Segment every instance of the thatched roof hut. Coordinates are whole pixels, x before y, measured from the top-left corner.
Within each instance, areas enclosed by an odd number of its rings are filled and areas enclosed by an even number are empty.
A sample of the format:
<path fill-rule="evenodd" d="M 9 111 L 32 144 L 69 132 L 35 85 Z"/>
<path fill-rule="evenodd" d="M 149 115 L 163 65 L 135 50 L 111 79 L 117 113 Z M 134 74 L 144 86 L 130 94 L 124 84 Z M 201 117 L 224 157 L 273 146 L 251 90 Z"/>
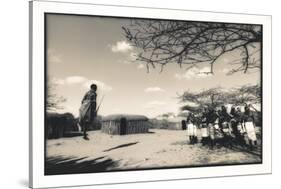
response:
<path fill-rule="evenodd" d="M 149 128 L 149 125 L 148 118 L 142 115 L 138 115 L 118 114 L 114 114 L 116 115 L 111 115 L 107 116 L 102 119 L 102 127 L 101 129 L 103 133 L 122 135 L 128 134 L 143 133 L 147 133 Z"/>

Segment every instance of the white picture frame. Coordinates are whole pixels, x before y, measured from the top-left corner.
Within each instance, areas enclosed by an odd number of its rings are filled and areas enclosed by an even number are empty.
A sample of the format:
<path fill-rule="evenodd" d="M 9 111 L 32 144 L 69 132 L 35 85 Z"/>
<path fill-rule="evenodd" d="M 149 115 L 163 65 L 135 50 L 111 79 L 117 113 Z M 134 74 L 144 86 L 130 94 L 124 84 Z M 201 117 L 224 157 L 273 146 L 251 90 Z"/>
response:
<path fill-rule="evenodd" d="M 263 15 L 238 14 L 180 10 L 149 8 L 134 7 L 107 5 L 99 5 L 87 3 L 70 3 L 39 1 L 31 1 L 30 6 L 30 80 L 31 85 L 30 92 L 30 139 L 30 169 L 29 173 L 30 187 L 35 188 L 40 188 L 64 186 L 93 185 L 123 183 L 142 182 L 172 180 L 230 176 L 268 174 L 272 173 L 272 163 L 271 138 L 272 134 L 271 125 L 271 16 Z M 48 176 L 44 175 L 44 161 L 45 145 L 44 140 L 45 92 L 45 63 L 44 47 L 45 17 L 46 13 L 74 14 L 83 15 L 93 15 L 119 17 L 129 17 L 142 18 L 203 21 L 240 23 L 253 24 L 259 24 L 263 26 L 262 64 L 262 113 L 263 111 L 262 121 L 267 127 L 263 129 L 262 164 L 210 167 L 201 167 L 173 169 L 147 170 L 96 173 L 90 174 L 79 174 Z"/>

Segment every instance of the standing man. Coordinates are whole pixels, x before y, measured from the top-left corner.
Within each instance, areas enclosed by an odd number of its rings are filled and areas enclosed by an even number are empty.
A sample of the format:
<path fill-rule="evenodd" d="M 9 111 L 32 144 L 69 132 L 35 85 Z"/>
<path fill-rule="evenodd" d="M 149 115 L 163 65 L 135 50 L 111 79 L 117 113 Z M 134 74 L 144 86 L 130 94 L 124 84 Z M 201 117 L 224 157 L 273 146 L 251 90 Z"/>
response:
<path fill-rule="evenodd" d="M 231 132 L 231 128 L 229 123 L 231 119 L 231 116 L 229 115 L 225 106 L 221 106 L 221 112 L 220 121 L 222 125 L 222 129 L 224 137 L 224 144 L 229 147 L 232 147 L 232 141 Z"/>
<path fill-rule="evenodd" d="M 234 105 L 231 107 L 230 116 L 231 116 L 230 123 L 231 128 L 235 138 L 235 141 L 238 141 L 239 143 L 240 139 L 240 134 L 238 128 L 239 117 Z"/>
<path fill-rule="evenodd" d="M 234 133 L 234 135 L 236 135 L 236 139 L 239 145 L 245 145 L 244 134 L 245 131 L 244 126 L 243 119 L 243 115 L 240 108 L 238 106 L 234 112 L 234 114 L 232 113 L 234 117 L 235 122 L 237 131 L 235 131 L 234 130 L 233 128 Z M 236 132 L 238 133 L 235 134 L 235 133 Z"/>
<path fill-rule="evenodd" d="M 237 110 L 238 127 L 237 127 L 241 136 L 243 136 L 246 131 L 245 130 L 244 124 L 243 121 L 243 114 L 240 108 L 241 107 L 237 107 L 237 108 L 236 112 Z"/>
<path fill-rule="evenodd" d="M 208 111 L 206 107 L 204 107 L 202 112 L 201 119 L 201 142 L 203 146 L 207 144 L 208 144 L 209 136 L 208 128 L 207 123 L 207 121 Z"/>
<path fill-rule="evenodd" d="M 186 121 L 184 120 L 182 120 L 182 130 L 186 130 Z"/>
<path fill-rule="evenodd" d="M 208 113 L 207 116 L 207 123 L 209 135 L 211 149 L 213 149 L 213 148 L 215 144 L 215 121 L 217 120 L 218 116 L 215 111 L 213 107 L 209 107 Z"/>
<path fill-rule="evenodd" d="M 97 96 L 96 92 L 97 90 L 97 86 L 96 84 L 92 84 L 90 87 L 90 89 L 84 96 L 82 100 L 80 109 L 79 110 L 79 122 L 83 129 L 83 137 L 85 140 L 89 140 L 88 136 L 87 135 L 87 131 L 89 126 L 94 120 L 97 115 L 96 108 L 96 102 Z"/>
<path fill-rule="evenodd" d="M 245 126 L 246 132 L 249 140 L 250 150 L 253 150 L 253 145 L 257 146 L 257 139 L 255 129 L 254 121 L 255 121 L 253 113 L 250 110 L 250 105 L 246 105 L 245 107 L 244 116 L 243 114 L 243 119 Z"/>
<path fill-rule="evenodd" d="M 194 144 L 196 143 L 197 133 L 197 128 L 195 124 L 195 118 L 194 116 L 190 111 L 189 114 L 187 118 L 187 127 L 188 133 L 190 144 Z"/>

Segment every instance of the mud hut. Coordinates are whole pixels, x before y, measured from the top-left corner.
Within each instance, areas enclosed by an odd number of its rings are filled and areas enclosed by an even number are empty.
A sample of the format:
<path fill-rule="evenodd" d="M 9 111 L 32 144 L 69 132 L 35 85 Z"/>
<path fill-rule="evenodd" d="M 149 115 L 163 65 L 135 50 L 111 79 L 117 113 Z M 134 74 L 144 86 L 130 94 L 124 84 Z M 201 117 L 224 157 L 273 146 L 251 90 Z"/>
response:
<path fill-rule="evenodd" d="M 144 116 L 140 115 L 128 115 L 118 114 L 116 115 L 111 115 L 107 116 L 102 119 L 102 126 L 101 131 L 108 134 L 117 135 L 135 134 L 138 133 L 148 133 L 149 127 L 149 125 L 148 118 Z"/>
<path fill-rule="evenodd" d="M 175 117 L 173 118 L 167 119 L 168 125 L 168 129 L 174 130 L 185 130 L 186 128 L 184 129 L 184 125 L 182 124 L 186 124 L 185 120 L 187 119 L 184 117 Z"/>
<path fill-rule="evenodd" d="M 46 118 L 45 133 L 45 137 L 49 139 L 56 138 L 60 138 L 65 136 L 66 134 L 74 131 L 78 131 L 77 121 L 71 113 L 66 113 L 62 114 L 56 113 L 47 113 Z"/>

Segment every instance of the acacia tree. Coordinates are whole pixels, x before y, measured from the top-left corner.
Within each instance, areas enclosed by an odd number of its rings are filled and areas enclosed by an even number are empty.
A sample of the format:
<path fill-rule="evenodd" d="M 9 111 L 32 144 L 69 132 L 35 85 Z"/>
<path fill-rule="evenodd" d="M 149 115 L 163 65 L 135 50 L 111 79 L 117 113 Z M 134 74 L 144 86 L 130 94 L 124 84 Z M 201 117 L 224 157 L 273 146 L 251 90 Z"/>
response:
<path fill-rule="evenodd" d="M 214 108 L 224 104 L 228 96 L 228 92 L 225 91 L 220 88 L 213 88 L 209 89 L 203 90 L 199 92 L 192 92 L 188 91 L 184 92 L 181 96 L 179 96 L 181 102 L 187 103 L 186 105 L 181 108 L 181 110 L 188 110 L 194 112 L 198 111 L 199 110 L 203 107 L 205 106 L 209 106 Z M 194 106 L 189 103 L 195 103 L 195 106 Z"/>
<path fill-rule="evenodd" d="M 228 96 L 228 100 L 230 104 L 240 105 L 253 104 L 260 104 L 261 102 L 261 88 L 259 84 L 255 84 L 257 85 L 245 85 L 239 88 L 233 89 L 231 93 Z"/>
<path fill-rule="evenodd" d="M 53 82 L 48 79 L 47 86 L 46 107 L 47 111 L 55 111 L 63 108 L 61 104 L 67 100 L 64 97 L 60 96 L 55 93 L 55 90 L 57 86 L 57 84 Z"/>
<path fill-rule="evenodd" d="M 205 90 L 203 90 L 199 92 L 193 92 L 187 91 L 183 93 L 183 94 L 179 96 L 181 102 L 183 102 L 187 104 L 182 107 L 181 106 L 181 110 L 186 110 L 194 112 L 197 112 L 205 106 L 210 106 L 214 108 L 227 104 L 241 105 L 252 104 L 260 104 L 261 102 L 261 90 L 260 85 L 256 84 L 257 85 L 245 85 L 238 88 L 234 88 L 230 90 L 226 91 L 221 88 L 213 88 Z M 195 103 L 196 105 L 194 106 L 189 103 Z"/>
<path fill-rule="evenodd" d="M 227 53 L 238 51 L 235 53 L 240 53 L 239 59 L 232 62 L 237 66 L 229 72 L 232 73 L 242 71 L 246 73 L 249 69 L 255 68 L 259 68 L 260 59 L 253 58 L 255 53 L 260 52 L 260 46 L 262 38 L 261 26 L 257 25 L 237 24 L 206 22 L 169 21 L 154 20 L 147 20 L 133 19 L 131 24 L 123 28 L 126 37 L 130 44 L 136 47 L 138 52 L 136 60 L 145 62 L 148 70 L 148 72 L 150 67 L 156 68 L 156 65 L 161 65 L 161 72 L 166 64 L 176 63 L 181 66 L 186 65 L 190 68 L 204 63 L 210 65 L 210 71 L 205 73 L 214 73 L 214 63 L 221 57 Z"/>

